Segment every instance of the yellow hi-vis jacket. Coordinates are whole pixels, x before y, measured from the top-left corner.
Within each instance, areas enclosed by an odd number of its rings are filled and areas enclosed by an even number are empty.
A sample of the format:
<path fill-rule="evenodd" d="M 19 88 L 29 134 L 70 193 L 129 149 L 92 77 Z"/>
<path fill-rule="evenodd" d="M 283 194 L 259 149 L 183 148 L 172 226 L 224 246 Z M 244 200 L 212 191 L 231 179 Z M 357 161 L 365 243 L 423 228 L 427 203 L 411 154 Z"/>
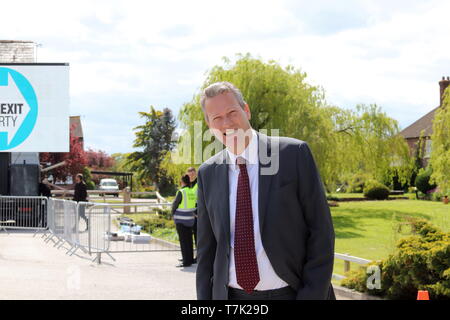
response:
<path fill-rule="evenodd" d="M 180 223 L 186 226 L 191 227 L 194 225 L 195 219 L 196 204 L 197 198 L 197 194 L 196 189 L 187 187 L 182 187 L 179 191 L 182 195 L 182 200 L 180 204 L 176 210 L 173 216 L 175 223 Z"/>

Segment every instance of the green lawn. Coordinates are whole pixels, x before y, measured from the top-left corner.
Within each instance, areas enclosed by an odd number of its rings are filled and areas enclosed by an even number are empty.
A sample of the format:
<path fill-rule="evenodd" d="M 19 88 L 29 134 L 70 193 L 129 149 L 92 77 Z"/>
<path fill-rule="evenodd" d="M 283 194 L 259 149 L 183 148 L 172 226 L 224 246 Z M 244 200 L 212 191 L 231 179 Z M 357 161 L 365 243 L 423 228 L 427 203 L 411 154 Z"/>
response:
<path fill-rule="evenodd" d="M 329 193 L 331 194 L 327 194 L 327 196 L 337 198 L 364 198 L 364 197 L 363 193 Z M 415 194 L 413 193 L 406 193 L 402 195 L 391 195 L 389 196 L 390 198 L 407 197 L 412 200 L 415 199 Z"/>
<path fill-rule="evenodd" d="M 352 202 L 339 202 L 339 207 L 332 207 L 331 209 L 336 237 L 335 244 L 335 252 L 347 254 L 371 260 L 377 260 L 385 258 L 395 249 L 395 244 L 399 238 L 410 235 L 406 226 L 401 233 L 397 232 L 399 223 L 405 221 L 405 217 L 415 217 L 428 219 L 436 226 L 445 231 L 450 231 L 450 205 L 445 205 L 441 202 L 437 202 L 417 200 L 396 200 L 394 201 L 374 201 Z M 340 260 L 336 260 L 335 267 L 335 273 L 343 274 L 343 262 Z M 358 268 L 356 264 L 352 264 L 352 269 Z"/>
<path fill-rule="evenodd" d="M 338 198 L 364 198 L 364 197 L 363 193 L 331 193 L 327 195 L 333 197 Z"/>
<path fill-rule="evenodd" d="M 105 202 L 103 199 L 98 199 L 92 200 L 89 202 L 100 203 L 111 203 L 115 204 L 119 203 L 123 203 L 123 200 L 118 199 L 120 200 L 110 198 L 106 198 Z"/>

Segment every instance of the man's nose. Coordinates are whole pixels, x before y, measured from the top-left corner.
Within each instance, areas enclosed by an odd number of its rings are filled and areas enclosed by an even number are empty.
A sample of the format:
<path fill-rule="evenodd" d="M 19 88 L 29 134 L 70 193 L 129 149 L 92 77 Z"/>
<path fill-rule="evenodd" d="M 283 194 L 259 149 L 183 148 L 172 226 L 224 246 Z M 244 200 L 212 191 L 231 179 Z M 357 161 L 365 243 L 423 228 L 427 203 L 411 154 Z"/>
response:
<path fill-rule="evenodd" d="M 225 116 L 223 121 L 222 125 L 225 131 L 228 129 L 232 129 L 233 127 L 233 123 L 231 119 L 229 118 L 231 117 Z"/>

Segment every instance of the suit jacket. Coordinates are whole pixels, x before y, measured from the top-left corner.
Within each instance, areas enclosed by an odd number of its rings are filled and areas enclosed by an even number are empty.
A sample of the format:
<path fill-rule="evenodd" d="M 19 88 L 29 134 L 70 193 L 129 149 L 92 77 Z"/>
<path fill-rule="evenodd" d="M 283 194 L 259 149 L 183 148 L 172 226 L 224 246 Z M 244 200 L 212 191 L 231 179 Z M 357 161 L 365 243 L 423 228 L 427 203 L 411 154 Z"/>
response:
<path fill-rule="evenodd" d="M 73 201 L 80 202 L 80 201 L 85 202 L 87 201 L 87 187 L 85 183 L 84 182 L 80 182 L 75 184 L 74 192 L 74 196 Z"/>
<path fill-rule="evenodd" d="M 258 133 L 259 165 L 259 219 L 262 244 L 276 274 L 297 291 L 297 299 L 332 299 L 334 295 L 331 284 L 334 256 L 334 231 L 331 217 L 322 182 L 307 142 L 285 137 L 274 138 Z M 198 172 L 198 252 L 197 256 L 198 262 L 196 277 L 198 300 L 215 299 L 224 300 L 228 299 L 228 287 L 230 244 L 230 225 L 227 151 L 223 150 L 202 164 Z M 275 174 L 265 175 L 261 172 L 273 166 L 278 158 L 279 169 Z M 265 149 L 272 160 L 268 162 L 264 160 Z"/>

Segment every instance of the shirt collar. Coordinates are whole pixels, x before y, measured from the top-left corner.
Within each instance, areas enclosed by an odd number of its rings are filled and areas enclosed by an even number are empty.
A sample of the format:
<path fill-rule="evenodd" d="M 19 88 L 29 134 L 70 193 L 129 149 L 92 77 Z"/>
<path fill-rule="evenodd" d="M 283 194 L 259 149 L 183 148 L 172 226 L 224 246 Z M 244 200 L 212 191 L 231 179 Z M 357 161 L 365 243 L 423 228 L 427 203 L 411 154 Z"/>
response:
<path fill-rule="evenodd" d="M 250 165 L 258 164 L 259 162 L 258 151 L 258 137 L 255 130 L 252 129 L 252 137 L 250 142 L 246 149 L 240 154 L 236 155 L 230 151 L 228 147 L 226 149 L 228 156 L 230 160 L 230 164 L 236 164 L 236 161 L 237 157 L 242 157 L 246 160 L 247 164 L 252 164 Z"/>

